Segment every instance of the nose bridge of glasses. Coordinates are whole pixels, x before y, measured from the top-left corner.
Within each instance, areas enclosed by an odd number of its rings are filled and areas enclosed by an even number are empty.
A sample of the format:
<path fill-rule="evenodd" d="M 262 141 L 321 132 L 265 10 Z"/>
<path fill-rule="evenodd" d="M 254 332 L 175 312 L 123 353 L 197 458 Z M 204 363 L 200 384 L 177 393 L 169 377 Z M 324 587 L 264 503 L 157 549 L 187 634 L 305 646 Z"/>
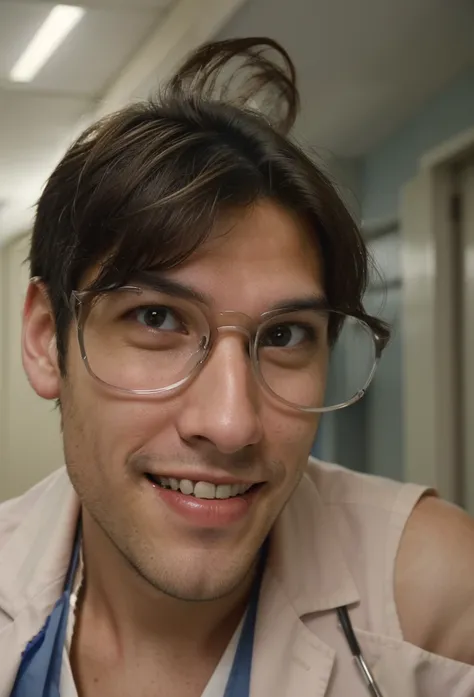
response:
<path fill-rule="evenodd" d="M 229 330 L 239 332 L 250 339 L 255 329 L 255 321 L 249 316 L 243 313 L 231 310 L 227 310 L 218 314 L 216 318 L 216 328 L 218 332 L 223 332 Z"/>

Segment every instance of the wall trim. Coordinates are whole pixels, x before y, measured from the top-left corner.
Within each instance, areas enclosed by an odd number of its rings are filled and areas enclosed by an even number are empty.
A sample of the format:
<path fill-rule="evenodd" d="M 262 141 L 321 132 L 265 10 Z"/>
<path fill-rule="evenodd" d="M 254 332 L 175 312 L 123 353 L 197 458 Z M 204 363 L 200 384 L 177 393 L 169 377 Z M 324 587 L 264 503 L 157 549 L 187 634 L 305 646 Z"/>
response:
<path fill-rule="evenodd" d="M 445 166 L 451 164 L 457 160 L 466 156 L 471 150 L 474 151 L 474 126 L 460 133 L 425 153 L 419 160 L 420 169 L 424 170 L 440 166 Z"/>

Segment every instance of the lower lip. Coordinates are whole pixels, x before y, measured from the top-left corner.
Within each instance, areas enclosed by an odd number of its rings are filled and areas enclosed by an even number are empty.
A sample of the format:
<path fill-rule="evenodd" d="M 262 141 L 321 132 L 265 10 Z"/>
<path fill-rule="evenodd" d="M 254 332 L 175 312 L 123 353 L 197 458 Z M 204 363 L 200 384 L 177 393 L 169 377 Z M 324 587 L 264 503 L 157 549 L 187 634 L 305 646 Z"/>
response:
<path fill-rule="evenodd" d="M 149 482 L 162 501 L 171 509 L 191 524 L 207 528 L 215 528 L 222 527 L 242 521 L 248 513 L 252 502 L 258 492 L 260 485 L 254 487 L 244 494 L 227 499 L 202 499 L 189 495 L 185 495 L 178 491 L 163 488 L 156 484 Z"/>

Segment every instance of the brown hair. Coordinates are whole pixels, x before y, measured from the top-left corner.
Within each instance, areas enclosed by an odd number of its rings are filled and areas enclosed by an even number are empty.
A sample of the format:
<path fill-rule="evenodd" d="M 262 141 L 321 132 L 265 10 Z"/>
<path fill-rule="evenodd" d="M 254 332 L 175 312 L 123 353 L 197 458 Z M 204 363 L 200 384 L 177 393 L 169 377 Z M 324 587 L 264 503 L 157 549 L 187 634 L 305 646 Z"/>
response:
<path fill-rule="evenodd" d="M 202 47 L 191 56 L 156 98 L 129 106 L 89 127 L 72 145 L 51 176 L 38 203 L 30 253 L 31 274 L 42 279 L 48 291 L 56 321 L 58 350 L 62 371 L 65 367 L 67 329 L 71 319 L 68 298 L 94 264 L 100 264 L 100 272 L 92 287 L 121 286 L 135 272 L 144 268 L 165 269 L 178 265 L 196 250 L 211 232 L 217 215 L 228 207 L 245 207 L 264 196 L 297 213 L 313 233 L 323 260 L 327 299 L 332 308 L 349 312 L 367 321 L 377 333 L 387 335 L 385 324 L 365 313 L 362 303 L 368 276 L 368 253 L 357 226 L 326 175 L 287 137 L 298 113 L 298 95 L 294 65 L 285 50 L 267 37 L 216 42 Z"/>

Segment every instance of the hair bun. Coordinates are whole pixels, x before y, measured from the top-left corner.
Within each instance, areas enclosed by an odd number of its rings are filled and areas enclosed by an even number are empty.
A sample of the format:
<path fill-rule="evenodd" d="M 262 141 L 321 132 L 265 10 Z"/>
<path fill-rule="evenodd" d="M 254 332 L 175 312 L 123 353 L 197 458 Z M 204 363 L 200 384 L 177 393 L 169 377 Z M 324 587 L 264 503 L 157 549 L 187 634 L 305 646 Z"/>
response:
<path fill-rule="evenodd" d="M 215 100 L 232 104 L 238 107 L 258 111 L 266 118 L 275 129 L 286 134 L 290 131 L 295 122 L 299 107 L 299 97 L 296 81 L 296 73 L 294 65 L 287 52 L 275 41 L 269 38 L 256 37 L 225 40 L 203 45 L 190 55 L 168 84 L 168 89 L 174 95 L 185 96 L 194 100 Z M 273 59 L 268 56 L 269 52 L 273 52 Z"/>

